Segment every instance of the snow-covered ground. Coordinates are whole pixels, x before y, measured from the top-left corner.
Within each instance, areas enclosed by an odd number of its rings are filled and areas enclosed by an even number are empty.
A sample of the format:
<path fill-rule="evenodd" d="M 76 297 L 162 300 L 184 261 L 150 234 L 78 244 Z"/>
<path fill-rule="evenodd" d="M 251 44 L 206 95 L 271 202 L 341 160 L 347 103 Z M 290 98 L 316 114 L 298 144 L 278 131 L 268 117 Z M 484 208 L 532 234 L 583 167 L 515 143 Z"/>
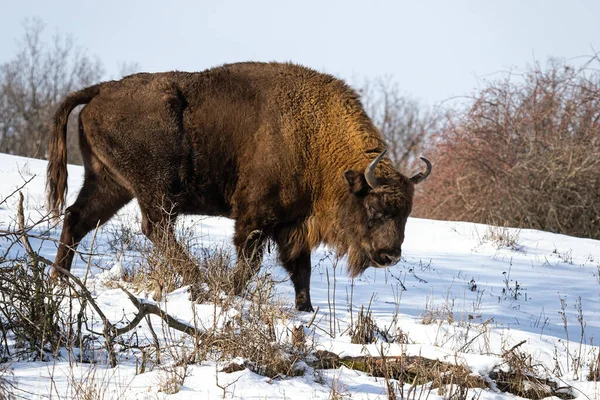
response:
<path fill-rule="evenodd" d="M 310 331 L 317 349 L 327 350 L 343 356 L 379 355 L 382 350 L 388 355 L 416 355 L 462 365 L 485 377 L 495 368 L 503 368 L 503 353 L 525 340 L 518 350 L 527 354 L 561 386 L 572 385 L 575 396 L 600 399 L 600 385 L 586 380 L 589 366 L 598 355 L 600 335 L 600 242 L 532 230 L 500 229 L 477 224 L 435 221 L 411 218 L 407 225 L 402 262 L 388 269 L 370 269 L 362 276 L 352 281 L 345 272 L 345 259 L 337 260 L 325 247 L 313 252 L 311 290 L 313 305 L 320 307 Z M 119 354 L 119 365 L 114 369 L 102 363 L 82 364 L 59 357 L 50 362 L 16 361 L 10 365 L 13 374 L 8 376 L 18 388 L 16 394 L 22 398 L 77 398 L 77 382 L 91 382 L 99 387 L 104 398 L 152 399 L 161 398 L 188 399 L 231 398 L 267 398 L 296 399 L 329 398 L 333 387 L 345 398 L 360 399 L 387 398 L 384 380 L 343 367 L 319 372 L 311 371 L 303 376 L 271 379 L 246 370 L 231 373 L 219 372 L 222 366 L 208 360 L 191 365 L 181 390 L 172 396 L 158 390 L 166 372 L 162 367 L 136 376 L 136 354 Z M 88 285 L 108 318 L 113 322 L 132 317 L 135 309 L 121 290 L 102 283 L 101 270 L 121 266 L 126 269 L 134 262 L 135 254 L 115 250 L 113 232 L 121 226 L 130 227 L 134 234 L 140 230 L 137 206 L 133 201 L 97 233 L 91 277 Z M 44 215 L 45 162 L 0 154 L 0 202 L 27 180 L 34 178 L 24 188 L 26 216 L 34 222 Z M 195 231 L 195 246 L 231 248 L 232 220 L 198 217 L 183 218 L 181 225 Z M 404 343 L 351 344 L 348 329 L 361 307 L 369 306 L 374 320 L 380 328 L 396 335 L 401 331 L 405 337 Z M 185 290 L 176 290 L 160 305 L 173 315 L 189 322 L 194 306 L 196 314 L 211 319 L 216 308 L 210 305 L 192 305 Z M 261 272 L 269 271 L 278 282 L 275 289 L 281 301 L 293 309 L 293 289 L 285 271 L 277 264 L 275 254 L 267 254 Z M 0 206 L 0 229 L 14 228 L 18 196 L 13 196 Z M 72 202 L 82 181 L 82 168 L 69 166 L 69 197 Z M 494 399 L 516 397 L 493 389 L 471 389 L 469 398 Z M 46 258 L 53 259 L 57 248 L 53 242 L 32 240 L 33 246 Z M 311 314 L 293 313 L 293 321 L 283 321 L 282 340 L 290 333 L 285 328 L 311 319 Z M 76 275 L 84 275 L 87 264 L 83 259 L 77 259 L 73 270 Z M 147 325 L 143 321 L 138 329 L 138 337 L 150 338 Z M 491 237 L 495 235 L 513 239 L 507 248 Z M 15 245 L 10 251 L 11 256 L 25 253 L 23 248 Z M 438 389 L 415 396 L 438 398 Z M 171 335 L 167 329 L 156 329 L 161 338 Z M 52 229 L 52 237 L 58 238 L 60 229 Z M 0 242 L 2 254 L 9 242 Z M 157 317 L 153 326 L 161 326 Z"/>

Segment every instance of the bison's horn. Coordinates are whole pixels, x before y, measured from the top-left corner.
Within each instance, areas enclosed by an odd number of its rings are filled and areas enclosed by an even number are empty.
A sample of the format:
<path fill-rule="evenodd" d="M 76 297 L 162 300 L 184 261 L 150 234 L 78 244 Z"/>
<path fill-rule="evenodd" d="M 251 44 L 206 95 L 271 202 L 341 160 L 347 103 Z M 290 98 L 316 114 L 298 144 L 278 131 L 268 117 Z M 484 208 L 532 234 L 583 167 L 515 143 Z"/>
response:
<path fill-rule="evenodd" d="M 420 157 L 421 160 L 425 162 L 426 166 L 426 170 L 424 172 L 420 172 L 416 174 L 412 177 L 409 179 L 415 184 L 417 184 L 423 181 L 430 175 L 432 168 L 430 161 L 423 157 Z"/>
<path fill-rule="evenodd" d="M 374 172 L 378 163 L 383 157 L 386 153 L 388 149 L 384 149 L 382 153 L 381 153 L 369 164 L 365 170 L 365 179 L 368 184 L 371 188 L 375 188 L 380 186 Z"/>

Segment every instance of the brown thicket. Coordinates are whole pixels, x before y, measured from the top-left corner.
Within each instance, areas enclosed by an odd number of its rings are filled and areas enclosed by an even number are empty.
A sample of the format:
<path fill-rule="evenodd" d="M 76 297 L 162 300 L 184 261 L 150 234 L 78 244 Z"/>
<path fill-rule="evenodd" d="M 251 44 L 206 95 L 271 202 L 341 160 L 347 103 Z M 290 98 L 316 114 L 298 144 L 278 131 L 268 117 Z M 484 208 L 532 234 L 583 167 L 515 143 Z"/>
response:
<path fill-rule="evenodd" d="M 463 111 L 455 112 L 448 118 L 444 127 L 435 137 L 428 155 L 435 164 L 434 171 L 417 195 L 413 215 L 436 219 L 469 221 L 536 229 L 600 239 L 600 69 L 600 60 L 597 55 L 582 66 L 575 68 L 563 62 L 551 61 L 544 69 L 538 65 L 528 68 L 523 74 L 506 73 L 499 79 L 485 83 L 484 87 L 470 99 Z"/>

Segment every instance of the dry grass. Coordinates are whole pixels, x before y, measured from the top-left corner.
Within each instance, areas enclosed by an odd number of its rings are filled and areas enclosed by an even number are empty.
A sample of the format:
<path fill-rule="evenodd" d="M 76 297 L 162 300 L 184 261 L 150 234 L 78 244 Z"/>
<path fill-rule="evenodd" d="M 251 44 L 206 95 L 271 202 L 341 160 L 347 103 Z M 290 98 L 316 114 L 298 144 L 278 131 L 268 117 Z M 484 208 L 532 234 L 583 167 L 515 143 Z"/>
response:
<path fill-rule="evenodd" d="M 425 325 L 430 325 L 436 323 L 441 323 L 444 321 L 451 325 L 455 320 L 453 310 L 453 302 L 448 298 L 443 302 L 441 306 L 433 303 L 428 296 L 426 300 L 425 309 L 423 313 L 421 322 Z"/>
<path fill-rule="evenodd" d="M 69 385 L 67 391 L 67 395 L 74 400 L 101 400 L 106 398 L 110 398 L 108 391 L 109 382 L 104 379 L 98 379 L 96 375 L 98 369 L 94 366 L 85 371 L 83 375 L 78 377 L 74 376 L 73 369 L 70 370 Z M 57 393 L 57 397 L 61 398 L 61 394 Z"/>
<path fill-rule="evenodd" d="M 159 392 L 163 392 L 168 395 L 175 394 L 179 392 L 189 374 L 187 361 L 180 364 L 175 364 L 163 367 L 158 379 L 158 384 Z"/>
<path fill-rule="evenodd" d="M 334 377 L 331 382 L 330 388 L 331 387 L 329 395 L 328 400 L 342 400 L 350 397 L 350 393 L 348 391 L 347 387 L 341 383 L 337 377 Z"/>
<path fill-rule="evenodd" d="M 596 352 L 595 350 L 592 355 L 592 360 L 589 367 L 589 371 L 587 377 L 588 381 L 600 381 L 600 351 Z"/>
<path fill-rule="evenodd" d="M 306 372 L 303 362 L 312 349 L 307 343 L 303 325 L 291 327 L 285 322 L 293 320 L 287 308 L 274 297 L 274 287 L 275 283 L 268 275 L 261 275 L 255 281 L 252 288 L 251 301 L 238 302 L 235 306 L 235 317 L 229 320 L 224 328 L 215 333 L 213 342 L 221 360 L 239 357 L 248 361 L 244 365 L 254 372 L 271 378 L 302 375 Z"/>
<path fill-rule="evenodd" d="M 513 250 L 519 250 L 520 247 L 519 242 L 520 230 L 516 230 L 505 227 L 489 225 L 486 230 L 482 238 L 483 241 L 488 241 L 494 244 L 497 249 L 506 248 Z"/>
<path fill-rule="evenodd" d="M 356 319 L 355 324 L 350 331 L 351 343 L 356 344 L 370 344 L 376 342 L 376 335 L 378 328 L 373 319 L 370 309 L 365 310 L 362 305 Z"/>
<path fill-rule="evenodd" d="M 524 352 L 519 351 L 518 347 L 524 343 L 524 340 L 504 353 L 503 357 L 505 364 L 505 368 L 498 368 L 489 374 L 490 378 L 495 382 L 497 388 L 501 391 L 510 393 L 522 397 L 535 400 L 553 396 L 563 399 L 574 399 L 574 395 L 569 387 L 560 387 L 555 381 L 541 376 L 544 369 L 542 365 L 535 363 L 532 356 Z"/>

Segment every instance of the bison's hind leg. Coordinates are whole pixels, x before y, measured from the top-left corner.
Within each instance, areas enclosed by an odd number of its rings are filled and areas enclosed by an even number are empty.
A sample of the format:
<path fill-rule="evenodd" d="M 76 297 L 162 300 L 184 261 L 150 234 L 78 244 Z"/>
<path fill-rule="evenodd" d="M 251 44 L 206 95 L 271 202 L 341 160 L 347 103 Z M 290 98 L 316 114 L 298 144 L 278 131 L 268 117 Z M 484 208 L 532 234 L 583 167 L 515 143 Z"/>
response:
<path fill-rule="evenodd" d="M 259 270 L 262 262 L 264 250 L 264 245 L 266 240 L 266 236 L 262 230 L 252 228 L 253 224 L 244 224 L 242 219 L 236 220 L 236 231 L 234 241 L 236 246 L 237 260 L 233 281 L 234 294 L 240 295 L 244 290 L 248 282 Z"/>
<path fill-rule="evenodd" d="M 169 264 L 181 277 L 183 285 L 190 285 L 197 284 L 200 277 L 201 272 L 186 250 L 180 245 L 175 236 L 175 225 L 178 215 L 173 206 L 167 207 L 164 205 L 172 203 L 161 201 L 160 205 L 156 203 L 144 202 L 143 199 L 140 203 L 140 207 L 142 211 L 142 231 L 167 260 Z"/>
<path fill-rule="evenodd" d="M 66 209 L 64 218 L 63 227 L 54 265 L 70 271 L 72 262 L 77 246 L 87 233 L 110 219 L 115 213 L 132 199 L 131 193 L 117 183 L 109 176 L 96 174 L 88 170 L 86 174 L 82 188 L 74 204 Z M 53 270 L 53 275 L 58 276 L 57 268 Z"/>

